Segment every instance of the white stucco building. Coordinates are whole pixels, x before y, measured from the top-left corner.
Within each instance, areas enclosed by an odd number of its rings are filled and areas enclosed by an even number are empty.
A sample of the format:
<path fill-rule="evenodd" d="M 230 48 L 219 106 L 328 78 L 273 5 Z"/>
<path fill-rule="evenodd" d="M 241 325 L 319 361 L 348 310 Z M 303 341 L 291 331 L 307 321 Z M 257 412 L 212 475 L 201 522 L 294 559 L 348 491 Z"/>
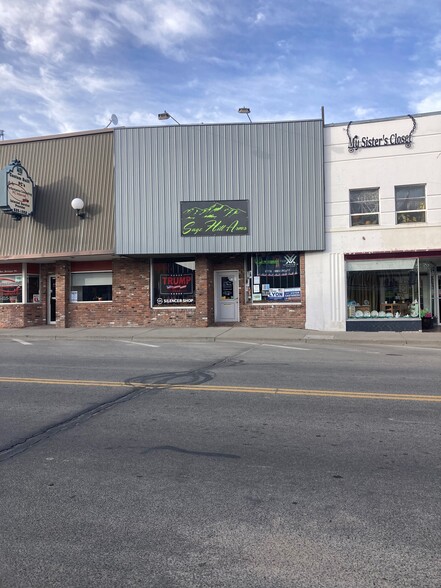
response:
<path fill-rule="evenodd" d="M 307 305 L 306 328 L 321 330 L 420 330 L 422 326 L 421 315 L 428 311 L 439 322 L 440 310 L 439 298 L 441 283 L 441 112 L 423 115 L 408 115 L 387 119 L 325 125 L 324 144 L 325 202 L 325 251 L 308 253 L 305 257 L 305 274 Z"/>

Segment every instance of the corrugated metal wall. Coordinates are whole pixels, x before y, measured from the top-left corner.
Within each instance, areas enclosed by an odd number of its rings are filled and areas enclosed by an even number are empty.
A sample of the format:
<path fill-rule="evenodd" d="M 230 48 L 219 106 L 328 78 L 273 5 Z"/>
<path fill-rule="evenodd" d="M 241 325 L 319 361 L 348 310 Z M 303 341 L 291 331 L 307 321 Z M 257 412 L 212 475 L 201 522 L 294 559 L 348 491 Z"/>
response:
<path fill-rule="evenodd" d="M 113 162 L 113 130 L 67 135 L 28 141 L 0 142 L 0 169 L 16 158 L 20 161 L 38 187 L 34 215 L 15 222 L 10 216 L 0 212 L 0 256 L 18 258 L 39 257 L 62 254 L 76 255 L 87 252 L 108 252 L 114 250 L 114 185 Z M 71 207 L 71 200 L 77 196 L 84 200 L 87 217 L 83 220 L 79 219 Z"/>
<path fill-rule="evenodd" d="M 321 119 L 312 121 L 218 125 L 172 126 L 124 129 L 115 129 L 116 252 L 120 254 L 161 254 L 324 250 L 323 126 Z M 182 237 L 180 223 L 180 201 L 205 201 L 209 200 L 249 200 L 250 214 L 250 234 L 245 236 L 218 236 Z"/>

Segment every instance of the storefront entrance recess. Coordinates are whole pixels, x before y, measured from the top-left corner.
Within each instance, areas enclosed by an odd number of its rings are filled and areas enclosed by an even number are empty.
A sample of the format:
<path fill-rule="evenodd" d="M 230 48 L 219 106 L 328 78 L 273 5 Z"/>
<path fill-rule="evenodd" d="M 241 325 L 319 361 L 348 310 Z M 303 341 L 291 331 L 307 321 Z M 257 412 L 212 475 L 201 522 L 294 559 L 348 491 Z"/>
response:
<path fill-rule="evenodd" d="M 236 269 L 232 271 L 214 271 L 215 285 L 215 322 L 239 322 L 239 273 Z"/>

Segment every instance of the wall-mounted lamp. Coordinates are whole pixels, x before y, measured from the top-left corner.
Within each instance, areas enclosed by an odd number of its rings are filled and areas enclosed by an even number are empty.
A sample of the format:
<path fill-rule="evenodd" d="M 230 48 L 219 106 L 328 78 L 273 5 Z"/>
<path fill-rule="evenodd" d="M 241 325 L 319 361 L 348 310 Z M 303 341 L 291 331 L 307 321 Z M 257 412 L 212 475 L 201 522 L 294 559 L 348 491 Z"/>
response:
<path fill-rule="evenodd" d="M 166 111 L 163 112 L 158 114 L 158 119 L 162 121 L 167 120 L 171 118 L 174 121 L 179 125 L 181 124 L 172 116 Z"/>
<path fill-rule="evenodd" d="M 82 219 L 84 219 L 86 215 L 87 214 L 83 211 L 84 205 L 84 201 L 80 198 L 74 198 L 71 203 L 72 208 L 76 211 L 76 215 Z"/>
<path fill-rule="evenodd" d="M 251 112 L 250 108 L 246 107 L 242 107 L 238 109 L 238 113 L 245 114 L 246 114 L 248 118 L 250 123 L 252 122 L 250 117 L 249 114 Z"/>

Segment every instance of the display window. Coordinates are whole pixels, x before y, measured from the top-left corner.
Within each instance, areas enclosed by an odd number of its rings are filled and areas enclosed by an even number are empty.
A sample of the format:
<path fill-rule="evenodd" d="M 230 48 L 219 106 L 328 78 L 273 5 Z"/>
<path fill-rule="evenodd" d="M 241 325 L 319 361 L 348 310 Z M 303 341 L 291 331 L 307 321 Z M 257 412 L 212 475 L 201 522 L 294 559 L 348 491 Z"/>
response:
<path fill-rule="evenodd" d="M 385 319 L 420 318 L 421 297 L 418 259 L 398 259 L 359 261 L 350 261 L 346 263 L 347 277 L 347 316 L 348 320 L 369 319 Z"/>
<path fill-rule="evenodd" d="M 27 290 L 27 303 L 36 303 L 40 302 L 40 275 L 32 275 L 28 274 L 26 279 L 27 287 L 26 292 Z"/>
<path fill-rule="evenodd" d="M 301 294 L 299 264 L 299 253 L 291 253 L 260 254 L 253 255 L 249 259 L 247 297 L 249 302 L 256 303 L 297 303 L 301 302 Z"/>
<path fill-rule="evenodd" d="M 32 303 L 36 303 L 40 302 L 40 279 L 38 266 L 23 264 L 9 264 L 11 265 L 0 266 L 0 304 L 23 303 L 23 302 Z"/>
<path fill-rule="evenodd" d="M 112 301 L 112 281 L 113 277 L 111 271 L 87 271 L 85 272 L 72 272 L 71 277 L 70 302 L 91 302 Z"/>
<path fill-rule="evenodd" d="M 20 275 L 0 275 L 0 303 L 22 303 L 22 283 L 23 277 L 20 273 Z"/>
<path fill-rule="evenodd" d="M 169 306 L 193 306 L 196 304 L 195 289 L 195 258 L 187 259 L 152 259 L 152 305 L 160 307 Z"/>

